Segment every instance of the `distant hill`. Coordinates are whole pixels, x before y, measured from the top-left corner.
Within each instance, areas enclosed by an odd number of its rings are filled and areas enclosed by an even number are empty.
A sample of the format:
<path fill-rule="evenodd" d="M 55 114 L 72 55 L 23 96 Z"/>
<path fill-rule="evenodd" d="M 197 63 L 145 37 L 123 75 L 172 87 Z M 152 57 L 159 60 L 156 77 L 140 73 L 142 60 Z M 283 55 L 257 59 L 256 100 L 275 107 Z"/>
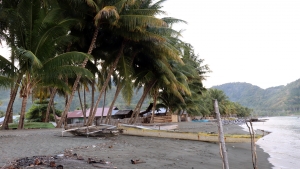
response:
<path fill-rule="evenodd" d="M 253 109 L 260 114 L 292 114 L 300 112 L 300 79 L 299 79 L 285 86 L 280 86 L 263 89 L 257 86 L 247 83 L 239 83 L 241 82 L 233 83 L 228 83 L 217 86 L 212 87 L 223 91 L 228 96 L 231 101 L 238 102 L 242 105 Z"/>

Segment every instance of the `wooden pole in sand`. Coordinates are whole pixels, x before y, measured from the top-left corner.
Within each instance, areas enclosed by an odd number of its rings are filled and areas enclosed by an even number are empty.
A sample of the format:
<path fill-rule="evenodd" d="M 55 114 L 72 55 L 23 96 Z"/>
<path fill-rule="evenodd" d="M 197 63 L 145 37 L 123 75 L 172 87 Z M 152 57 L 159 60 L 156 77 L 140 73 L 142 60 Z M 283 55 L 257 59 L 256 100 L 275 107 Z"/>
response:
<path fill-rule="evenodd" d="M 221 149 L 220 153 L 223 161 L 223 168 L 225 169 L 229 169 L 229 166 L 227 153 L 225 143 L 223 129 L 222 123 L 221 119 L 218 105 L 218 102 L 215 98 L 214 101 L 214 106 L 217 119 L 217 122 L 219 134 L 219 138 Z"/>

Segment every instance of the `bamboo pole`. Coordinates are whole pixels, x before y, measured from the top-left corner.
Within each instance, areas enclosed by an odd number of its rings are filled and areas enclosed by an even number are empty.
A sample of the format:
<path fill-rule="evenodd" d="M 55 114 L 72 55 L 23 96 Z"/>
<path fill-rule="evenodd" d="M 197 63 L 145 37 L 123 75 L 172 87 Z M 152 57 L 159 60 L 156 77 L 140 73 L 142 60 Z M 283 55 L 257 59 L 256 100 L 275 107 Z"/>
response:
<path fill-rule="evenodd" d="M 217 119 L 217 123 L 219 132 L 219 137 L 221 149 L 221 155 L 223 162 L 223 168 L 225 169 L 229 169 L 229 166 L 227 153 L 225 143 L 223 129 L 222 123 L 219 111 L 218 102 L 215 98 L 214 102 L 214 106 Z"/>

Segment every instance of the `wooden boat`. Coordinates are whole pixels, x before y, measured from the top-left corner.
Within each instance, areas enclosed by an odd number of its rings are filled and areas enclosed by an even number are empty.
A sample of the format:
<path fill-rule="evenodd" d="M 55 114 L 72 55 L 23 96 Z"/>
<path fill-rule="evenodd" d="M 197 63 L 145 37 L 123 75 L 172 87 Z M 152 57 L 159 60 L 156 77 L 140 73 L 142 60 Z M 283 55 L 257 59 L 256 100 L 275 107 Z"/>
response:
<path fill-rule="evenodd" d="M 119 133 L 119 131 L 116 126 L 101 124 L 103 125 L 97 126 L 90 126 L 82 127 L 72 128 L 67 130 L 63 130 L 62 133 L 62 137 L 64 132 L 68 132 L 74 135 L 78 136 L 95 137 L 110 137 L 117 136 Z"/>
<path fill-rule="evenodd" d="M 205 119 L 202 119 L 198 120 L 191 120 L 194 122 L 209 122 L 211 120 Z"/>
<path fill-rule="evenodd" d="M 130 127 L 140 129 L 156 130 L 178 130 L 178 125 L 176 124 L 169 124 L 161 123 L 157 123 L 155 124 L 151 124 L 135 125 L 119 124 L 119 126 Z"/>
<path fill-rule="evenodd" d="M 123 125 L 118 125 L 120 132 L 121 133 L 125 135 L 143 136 L 150 137 L 154 137 L 171 138 L 189 140 L 194 140 L 208 142 L 219 142 L 219 138 L 218 134 L 213 134 L 197 132 L 183 132 L 168 130 L 158 130 L 149 128 L 142 126 L 125 125 L 121 124 Z M 225 135 L 225 142 L 232 142 L 230 143 L 239 142 L 251 142 L 251 138 L 250 135 Z M 256 141 L 263 136 L 257 134 L 255 139 Z"/>

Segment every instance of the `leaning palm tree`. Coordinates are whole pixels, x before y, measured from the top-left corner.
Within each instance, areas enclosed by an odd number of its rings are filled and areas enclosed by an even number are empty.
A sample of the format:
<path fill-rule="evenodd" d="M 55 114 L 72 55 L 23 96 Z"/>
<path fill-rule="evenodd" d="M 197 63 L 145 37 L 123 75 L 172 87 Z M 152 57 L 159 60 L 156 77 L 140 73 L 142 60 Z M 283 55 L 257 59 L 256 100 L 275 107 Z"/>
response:
<path fill-rule="evenodd" d="M 23 97 L 20 122 L 18 128 L 22 128 L 25 111 L 25 107 L 28 96 L 35 85 L 41 84 L 45 84 L 45 77 L 51 79 L 51 83 L 58 80 L 58 76 L 54 77 L 48 75 L 44 77 L 40 76 L 45 74 L 47 69 L 42 69 L 42 66 L 57 55 L 63 53 L 62 49 L 75 39 L 67 34 L 72 26 L 78 24 L 78 20 L 74 19 L 66 18 L 62 16 L 63 11 L 53 2 L 51 8 L 47 7 L 43 7 L 43 3 L 39 1 L 29 0 L 25 0 L 18 3 L 12 15 L 13 18 L 10 24 L 11 28 L 9 33 L 14 35 L 14 41 L 10 41 L 9 45 L 17 55 L 19 63 L 19 69 L 18 76 L 21 77 L 21 96 Z M 68 57 L 67 55 L 79 55 L 85 58 L 89 58 L 88 54 L 78 53 L 69 53 L 57 58 Z M 76 57 L 69 62 L 76 61 Z M 57 70 L 53 66 L 52 69 Z M 16 19 L 20 22 L 15 22 Z M 59 75 L 54 73 L 53 75 Z"/>
<path fill-rule="evenodd" d="M 95 27 L 94 32 L 90 46 L 87 53 L 90 54 L 92 54 L 97 38 L 100 26 L 102 23 L 103 20 L 105 23 L 114 24 L 119 18 L 119 16 L 116 7 L 112 6 L 105 6 L 107 4 L 100 4 L 104 6 L 100 11 L 99 9 L 97 4 L 96 4 L 91 1 L 87 1 L 88 5 L 92 5 L 93 6 L 95 11 L 97 12 L 94 19 L 95 19 Z M 57 128 L 60 128 L 66 117 L 67 113 L 68 112 L 76 90 L 78 84 L 81 77 L 82 76 L 78 75 L 73 85 L 71 94 L 68 102 L 61 117 L 61 119 L 57 126 Z M 88 59 L 85 59 L 81 65 L 83 67 L 85 67 L 87 63 Z M 94 111 L 96 111 L 97 107 L 98 106 L 95 106 Z M 124 1 L 122 7 L 124 7 L 125 2 Z M 88 123 L 91 123 L 90 118 L 89 119 Z M 103 89 L 101 93 L 103 93 L 104 90 Z"/>
<path fill-rule="evenodd" d="M 154 7 L 150 8 L 142 2 L 136 1 L 135 5 L 128 5 L 126 9 L 120 12 L 120 17 L 116 23 L 112 24 L 112 29 L 117 36 L 121 39 L 120 45 L 120 49 L 118 53 L 112 61 L 110 70 L 108 74 L 112 74 L 118 63 L 122 55 L 124 55 L 124 50 L 130 49 L 132 46 L 131 44 L 134 42 L 148 42 L 157 43 L 165 41 L 165 38 L 157 32 L 150 31 L 149 27 L 166 27 L 167 25 L 165 21 L 161 19 L 155 17 L 154 15 L 161 12 L 158 7 Z M 97 100 L 96 105 L 98 105 L 103 92 L 106 87 L 105 82 L 100 92 L 100 94 Z M 93 114 L 89 118 L 88 124 L 91 124 L 93 120 L 95 115 L 96 109 L 94 109 Z M 108 75 L 109 79 L 106 79 L 107 83 L 110 78 Z"/>

